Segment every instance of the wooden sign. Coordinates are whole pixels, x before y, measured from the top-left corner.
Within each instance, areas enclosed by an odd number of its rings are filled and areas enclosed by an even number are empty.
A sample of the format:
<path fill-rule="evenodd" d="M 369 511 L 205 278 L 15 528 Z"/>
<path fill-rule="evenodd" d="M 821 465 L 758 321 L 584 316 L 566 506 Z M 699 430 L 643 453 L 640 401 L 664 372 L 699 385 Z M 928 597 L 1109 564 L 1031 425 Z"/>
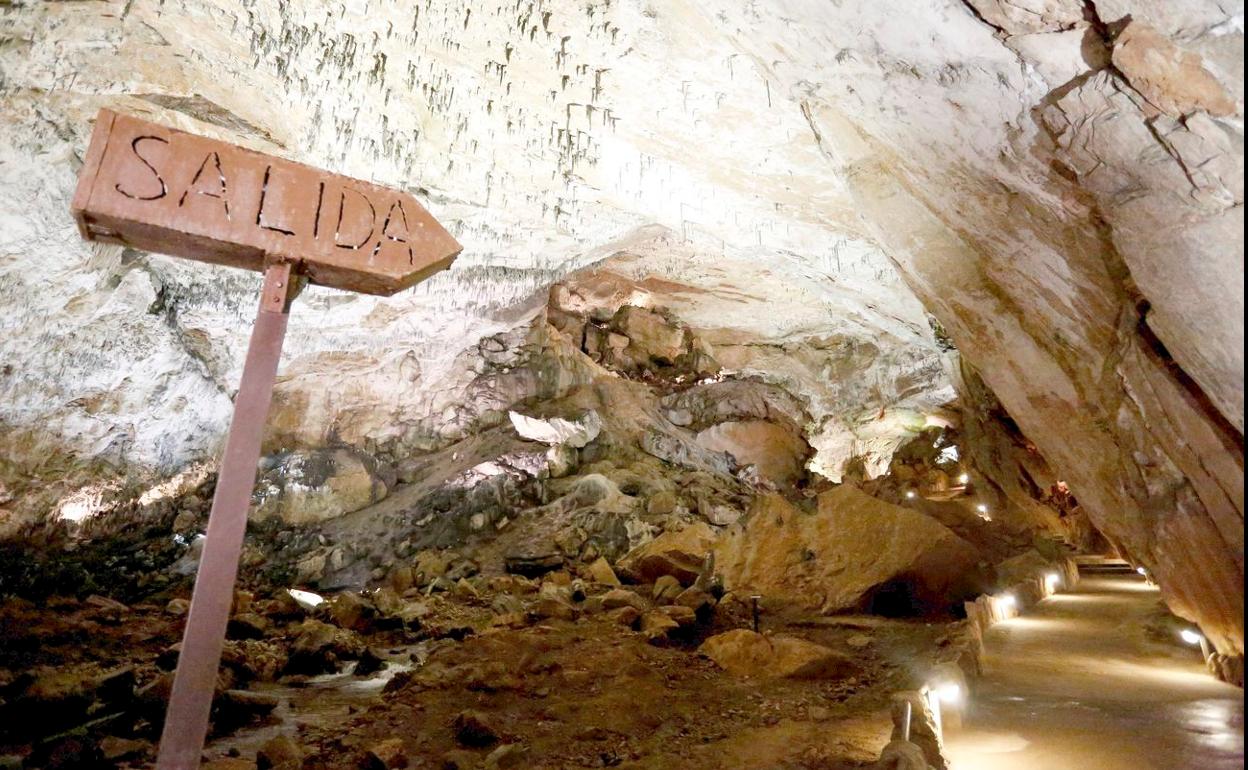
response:
<path fill-rule="evenodd" d="M 391 295 L 448 266 L 462 248 L 410 195 L 105 110 L 99 113 L 71 209 L 84 239 L 117 242 L 148 251 L 264 271 L 260 301 L 225 446 L 157 758 L 157 770 L 196 770 L 200 765 L 261 447 L 290 307 L 305 277 L 313 283 L 369 294 Z"/>
<path fill-rule="evenodd" d="M 298 272 L 312 283 L 376 295 L 391 295 L 449 266 L 463 248 L 411 195 L 102 109 L 98 116 L 71 208 L 84 239 L 122 243 L 134 248 L 260 271 L 275 254 L 298 263 Z"/>

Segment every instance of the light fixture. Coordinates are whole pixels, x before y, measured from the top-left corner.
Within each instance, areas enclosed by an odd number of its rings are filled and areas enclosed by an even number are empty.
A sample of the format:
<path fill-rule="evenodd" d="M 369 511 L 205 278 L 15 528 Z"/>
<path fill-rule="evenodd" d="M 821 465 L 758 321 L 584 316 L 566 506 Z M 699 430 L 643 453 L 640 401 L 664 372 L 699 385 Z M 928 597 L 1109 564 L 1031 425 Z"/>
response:
<path fill-rule="evenodd" d="M 983 514 L 988 512 L 988 505 L 981 503 L 976 505 L 976 509 L 979 513 Z"/>
<path fill-rule="evenodd" d="M 915 499 L 917 496 L 916 492 L 912 490 L 908 490 L 905 494 L 906 499 Z"/>
<path fill-rule="evenodd" d="M 966 485 L 970 480 L 969 474 L 963 472 L 958 478 L 959 484 Z"/>
<path fill-rule="evenodd" d="M 1183 629 L 1180 633 L 1180 637 L 1187 643 L 1194 646 L 1200 644 L 1203 638 L 1200 634 L 1190 629 Z"/>
<path fill-rule="evenodd" d="M 960 684 L 950 681 L 938 685 L 934 689 L 940 701 L 946 704 L 955 705 L 961 702 L 963 693 Z"/>
<path fill-rule="evenodd" d="M 1013 594 L 1006 594 L 998 598 L 998 601 L 1006 608 L 1011 609 L 1017 606 L 1017 600 Z"/>
<path fill-rule="evenodd" d="M 1145 567 L 1141 566 L 1136 568 L 1136 572 L 1142 576 L 1147 576 L 1147 571 Z"/>
<path fill-rule="evenodd" d="M 1049 592 L 1055 592 L 1060 584 L 1061 580 L 1060 576 L 1056 573 L 1048 573 L 1045 577 L 1045 583 Z"/>

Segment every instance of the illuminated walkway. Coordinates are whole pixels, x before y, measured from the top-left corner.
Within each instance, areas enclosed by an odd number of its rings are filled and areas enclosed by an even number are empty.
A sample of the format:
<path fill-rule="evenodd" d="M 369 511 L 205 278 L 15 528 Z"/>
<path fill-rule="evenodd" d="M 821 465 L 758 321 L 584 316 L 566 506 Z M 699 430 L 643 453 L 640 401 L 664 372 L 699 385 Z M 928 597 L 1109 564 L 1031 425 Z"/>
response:
<path fill-rule="evenodd" d="M 1158 605 L 1159 593 L 1134 575 L 1086 575 L 1076 591 L 1054 596 L 1024 616 L 1001 624 L 988 633 L 985 677 L 977 684 L 963 728 L 949 730 L 945 739 L 955 770 L 1146 770 L 1243 768 L 1244 755 L 1242 691 L 1209 677 L 1201 664 L 1199 652 L 1171 641 L 1172 634 L 1147 629 Z"/>

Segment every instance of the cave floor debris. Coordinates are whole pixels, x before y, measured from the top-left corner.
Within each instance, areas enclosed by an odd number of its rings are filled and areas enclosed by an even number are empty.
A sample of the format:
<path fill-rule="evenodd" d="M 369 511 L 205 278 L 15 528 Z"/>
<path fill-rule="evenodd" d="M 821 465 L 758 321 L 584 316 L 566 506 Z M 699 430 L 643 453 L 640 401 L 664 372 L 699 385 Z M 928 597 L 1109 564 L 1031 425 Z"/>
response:
<path fill-rule="evenodd" d="M 986 635 L 985 677 L 978 684 L 962 729 L 950 729 L 946 735 L 946 747 L 956 770 L 1081 768 L 1085 770 L 1147 770 L 1243 768 L 1244 751 L 1242 690 L 1214 680 L 1201 664 L 1198 651 L 1179 647 L 1171 636 L 1154 626 L 1160 599 L 1157 589 L 1133 574 L 1087 574 L 1075 591 L 1051 597 L 1025 616 L 1001 623 Z"/>

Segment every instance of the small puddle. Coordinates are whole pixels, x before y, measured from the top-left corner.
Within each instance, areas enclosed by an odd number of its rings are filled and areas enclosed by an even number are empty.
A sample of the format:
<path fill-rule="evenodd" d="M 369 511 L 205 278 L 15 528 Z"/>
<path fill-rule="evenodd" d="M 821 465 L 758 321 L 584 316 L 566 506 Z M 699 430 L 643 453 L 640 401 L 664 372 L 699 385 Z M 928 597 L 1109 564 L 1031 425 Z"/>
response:
<path fill-rule="evenodd" d="M 387 663 L 383 669 L 368 677 L 357 677 L 353 673 L 356 664 L 352 663 L 342 672 L 311 677 L 297 684 L 276 682 L 254 684 L 248 691 L 275 696 L 280 702 L 265 722 L 258 725 L 243 728 L 211 741 L 203 751 L 208 760 L 230 756 L 253 757 L 263 745 L 277 735 L 284 734 L 297 738 L 301 727 L 332 727 L 340 724 L 349 716 L 378 701 L 383 688 L 397 674 L 415 668 L 425 660 L 426 644 L 389 647 L 379 656 Z"/>

